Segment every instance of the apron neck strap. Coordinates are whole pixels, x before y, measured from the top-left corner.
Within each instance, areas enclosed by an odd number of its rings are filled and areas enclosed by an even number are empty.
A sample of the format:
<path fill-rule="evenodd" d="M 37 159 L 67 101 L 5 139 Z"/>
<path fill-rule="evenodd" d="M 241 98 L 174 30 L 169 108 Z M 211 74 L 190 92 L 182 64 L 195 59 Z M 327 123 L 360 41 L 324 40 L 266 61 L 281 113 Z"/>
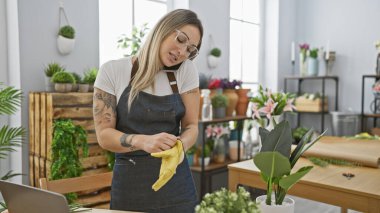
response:
<path fill-rule="evenodd" d="M 179 92 L 176 79 L 174 73 L 175 72 L 166 72 L 169 82 L 170 85 L 173 93 L 179 93 Z M 129 83 L 130 86 L 131 84 L 131 83 L 135 76 L 137 72 L 139 67 L 139 63 L 137 57 L 134 63 L 133 61 L 131 76 Z"/>

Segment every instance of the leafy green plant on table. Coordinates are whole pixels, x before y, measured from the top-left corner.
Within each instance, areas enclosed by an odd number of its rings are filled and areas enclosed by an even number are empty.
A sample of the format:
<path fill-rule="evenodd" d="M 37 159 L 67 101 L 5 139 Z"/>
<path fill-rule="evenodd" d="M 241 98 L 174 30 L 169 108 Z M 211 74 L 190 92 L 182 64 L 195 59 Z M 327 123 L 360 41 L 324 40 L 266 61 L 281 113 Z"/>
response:
<path fill-rule="evenodd" d="M 259 211 L 255 203 L 251 200 L 250 193 L 246 191 L 243 187 L 239 187 L 236 192 L 232 192 L 224 188 L 221 189 L 212 193 L 207 193 L 203 198 L 200 204 L 196 206 L 195 211 L 197 213 L 218 213 L 222 212 L 233 213 L 233 212 L 240 213 L 244 212 L 245 213 L 258 213 Z"/>
<path fill-rule="evenodd" d="M 72 26 L 68 25 L 64 25 L 66 26 L 62 26 L 59 30 L 59 33 L 58 34 L 66 38 L 73 39 L 75 38 L 75 30 Z"/>
<path fill-rule="evenodd" d="M 216 95 L 211 98 L 211 103 L 214 108 L 227 107 L 228 105 L 228 100 L 226 96 L 222 94 L 218 94 Z"/>
<path fill-rule="evenodd" d="M 71 73 L 64 71 L 60 71 L 62 72 L 58 72 L 53 75 L 51 81 L 55 83 L 75 83 L 75 79 Z"/>
<path fill-rule="evenodd" d="M 55 73 L 59 72 L 64 71 L 64 67 L 62 67 L 59 63 L 51 62 L 53 63 L 49 63 L 45 68 L 44 71 L 46 76 L 48 77 L 52 77 Z"/>
<path fill-rule="evenodd" d="M 314 164 L 321 167 L 326 167 L 330 164 L 342 166 L 356 167 L 361 166 L 363 165 L 358 162 L 354 162 L 340 159 L 335 159 L 312 157 L 308 157 L 308 161 L 309 160 Z"/>
<path fill-rule="evenodd" d="M 2 160 L 7 158 L 10 152 L 14 152 L 16 147 L 20 147 L 24 138 L 25 133 L 25 129 L 22 127 L 11 127 L 7 125 L 2 125 L 0 129 L 0 159 Z M 9 86 L 5 86 L 0 81 L 0 116 L 12 115 L 16 112 L 18 107 L 21 105 L 22 95 L 22 91 Z M 18 173 L 15 173 L 11 170 L 1 177 L 1 180 L 7 180 L 13 177 L 22 174 Z M 1 207 L 0 212 L 7 209 L 6 204 L 1 202 L 0 203 Z"/>
<path fill-rule="evenodd" d="M 84 73 L 84 75 L 83 82 L 89 84 L 94 84 L 98 73 L 98 69 L 96 68 L 92 68 L 88 70 Z"/>
<path fill-rule="evenodd" d="M 147 23 L 145 23 L 139 28 L 133 25 L 132 33 L 131 37 L 129 37 L 124 34 L 122 34 L 120 38 L 117 42 L 118 43 L 117 47 L 121 49 L 127 49 L 128 53 L 123 55 L 126 56 L 135 55 L 138 51 L 140 48 L 142 41 L 142 40 L 147 33 L 149 29 L 147 26 Z"/>
<path fill-rule="evenodd" d="M 296 144 L 300 143 L 299 142 L 302 138 L 308 131 L 310 129 L 303 127 L 299 127 L 297 128 L 292 131 L 292 135 L 294 139 L 295 143 Z"/>
<path fill-rule="evenodd" d="M 80 84 L 82 81 L 82 79 L 80 75 L 74 72 L 71 73 L 71 74 L 74 78 L 75 79 L 75 83 Z"/>
<path fill-rule="evenodd" d="M 318 58 L 318 53 L 319 49 L 317 48 L 312 48 L 314 49 L 310 49 L 309 52 L 309 57 L 316 59 Z"/>
<path fill-rule="evenodd" d="M 87 157 L 88 155 L 87 132 L 80 126 L 75 124 L 69 119 L 59 119 L 54 121 L 54 130 L 52 143 L 51 148 L 52 154 L 51 175 L 50 179 L 55 180 L 67 178 L 78 177 L 81 175 L 83 169 L 80 160 L 79 151 L 80 147 L 82 149 L 83 157 Z M 76 193 L 70 193 L 66 195 L 66 197 L 70 203 L 77 198 Z"/>
<path fill-rule="evenodd" d="M 259 133 L 262 143 L 262 147 L 259 153 L 255 156 L 253 160 L 255 164 L 260 171 L 260 174 L 262 178 L 267 185 L 267 190 L 266 205 L 272 205 L 272 192 L 274 192 L 275 202 L 276 205 L 281 205 L 288 190 L 314 167 L 310 166 L 306 166 L 301 168 L 291 175 L 291 170 L 304 152 L 311 147 L 314 143 L 318 141 L 325 132 L 317 137 L 313 138 L 313 129 L 310 129 L 302 138 L 292 153 L 291 151 L 291 147 L 293 139 L 290 126 L 288 121 L 284 120 L 274 127 L 273 131 L 269 131 L 264 128 L 259 127 Z"/>

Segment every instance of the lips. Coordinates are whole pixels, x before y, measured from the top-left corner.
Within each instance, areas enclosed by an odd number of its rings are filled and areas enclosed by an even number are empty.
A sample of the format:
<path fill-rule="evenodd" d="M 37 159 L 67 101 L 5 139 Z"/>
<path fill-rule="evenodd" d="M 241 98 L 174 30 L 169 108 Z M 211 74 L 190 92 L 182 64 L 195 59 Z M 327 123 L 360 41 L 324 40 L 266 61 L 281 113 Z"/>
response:
<path fill-rule="evenodd" d="M 176 63 L 178 59 L 178 57 L 170 52 L 169 53 L 170 58 L 169 56 L 169 58 L 172 63 Z"/>

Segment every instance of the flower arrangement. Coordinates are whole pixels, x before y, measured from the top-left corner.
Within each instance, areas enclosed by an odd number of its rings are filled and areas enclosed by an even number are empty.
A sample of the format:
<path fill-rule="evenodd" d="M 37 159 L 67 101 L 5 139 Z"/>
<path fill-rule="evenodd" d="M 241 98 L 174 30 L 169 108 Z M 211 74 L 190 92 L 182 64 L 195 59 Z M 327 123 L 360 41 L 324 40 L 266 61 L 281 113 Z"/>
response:
<path fill-rule="evenodd" d="M 221 189 L 212 193 L 207 193 L 203 198 L 200 204 L 196 206 L 195 211 L 197 213 L 206 213 L 229 212 L 238 212 L 255 213 L 259 212 L 255 202 L 252 201 L 250 197 L 250 193 L 246 191 L 243 187 L 239 187 L 236 192 L 232 192 L 224 188 Z"/>
<path fill-rule="evenodd" d="M 253 114 L 252 115 L 253 119 L 257 118 L 257 119 L 261 120 L 261 115 L 265 115 L 269 120 L 273 116 L 277 115 L 281 115 L 285 111 L 292 111 L 296 108 L 293 104 L 295 94 L 286 93 L 280 92 L 272 93 L 270 89 L 266 88 L 265 91 L 260 84 L 258 92 L 258 95 L 250 99 L 251 102 L 253 102 L 252 107 Z"/>
<path fill-rule="evenodd" d="M 228 127 L 221 125 L 208 125 L 206 128 L 206 136 L 208 139 L 212 139 L 219 138 L 223 136 L 231 134 L 230 133 L 230 129 Z"/>
<path fill-rule="evenodd" d="M 241 88 L 242 82 L 243 81 L 235 80 L 230 81 L 226 78 L 225 78 L 221 80 L 221 88 L 226 89 L 232 89 Z"/>
<path fill-rule="evenodd" d="M 209 81 L 208 88 L 209 89 L 215 89 L 222 88 L 221 85 L 221 79 L 212 79 Z"/>
<path fill-rule="evenodd" d="M 304 44 L 300 44 L 300 46 L 299 44 L 300 52 L 303 56 L 303 60 L 305 61 L 306 60 L 307 52 L 309 49 L 309 44 L 305 43 Z"/>

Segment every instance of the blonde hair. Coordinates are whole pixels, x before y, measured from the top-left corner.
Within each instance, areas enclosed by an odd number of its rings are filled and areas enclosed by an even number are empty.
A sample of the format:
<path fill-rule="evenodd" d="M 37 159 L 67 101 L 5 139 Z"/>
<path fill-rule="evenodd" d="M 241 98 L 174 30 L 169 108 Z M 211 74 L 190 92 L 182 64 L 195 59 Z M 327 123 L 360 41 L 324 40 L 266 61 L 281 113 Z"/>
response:
<path fill-rule="evenodd" d="M 145 42 L 140 49 L 137 54 L 138 68 L 137 72 L 131 82 L 131 88 L 128 101 L 128 108 L 130 109 L 132 103 L 137 97 L 139 92 L 150 86 L 154 87 L 154 81 L 156 73 L 160 70 L 162 65 L 160 61 L 160 57 L 159 53 L 162 41 L 166 38 L 177 29 L 178 29 L 186 25 L 191 25 L 195 26 L 199 29 L 200 33 L 200 40 L 197 48 L 200 49 L 203 35 L 203 27 L 200 21 L 197 16 L 193 11 L 182 9 L 178 9 L 170 12 L 160 19 L 154 27 L 149 33 Z"/>

